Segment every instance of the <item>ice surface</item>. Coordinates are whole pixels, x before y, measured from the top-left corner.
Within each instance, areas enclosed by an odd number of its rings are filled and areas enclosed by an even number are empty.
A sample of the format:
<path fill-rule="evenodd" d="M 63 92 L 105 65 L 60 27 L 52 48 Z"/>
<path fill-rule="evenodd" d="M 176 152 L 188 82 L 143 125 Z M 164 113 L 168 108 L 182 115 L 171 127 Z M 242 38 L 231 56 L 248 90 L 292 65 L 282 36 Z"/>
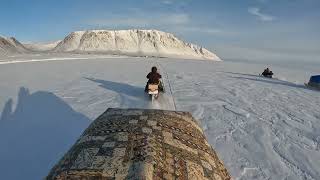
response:
<path fill-rule="evenodd" d="M 286 64 L 282 65 L 269 65 L 279 79 L 268 79 L 258 76 L 266 65 L 243 62 L 222 62 L 142 58 L 121 58 L 75 55 L 70 56 L 62 55 L 39 55 L 36 62 L 22 63 L 0 64 L 0 108 L 2 112 L 0 118 L 0 165 L 1 177 L 5 179 L 41 179 L 74 142 L 88 123 L 110 107 L 121 107 L 150 108 L 189 111 L 200 121 L 210 143 L 217 152 L 234 179 L 320 179 L 320 92 L 304 88 L 303 83 L 309 79 L 309 74 L 318 72 L 316 67 L 307 65 L 288 68 Z M 143 91 L 146 81 L 145 76 L 153 65 L 158 66 L 164 78 L 166 93 L 152 104 Z M 63 58 L 76 58 L 65 62 Z M 25 58 L 25 60 L 32 60 L 34 56 Z M 56 59 L 60 61 L 48 61 L 45 59 Z M 24 57 L 18 57 L 18 61 L 23 61 Z M 9 58 L 11 62 L 17 58 Z"/>

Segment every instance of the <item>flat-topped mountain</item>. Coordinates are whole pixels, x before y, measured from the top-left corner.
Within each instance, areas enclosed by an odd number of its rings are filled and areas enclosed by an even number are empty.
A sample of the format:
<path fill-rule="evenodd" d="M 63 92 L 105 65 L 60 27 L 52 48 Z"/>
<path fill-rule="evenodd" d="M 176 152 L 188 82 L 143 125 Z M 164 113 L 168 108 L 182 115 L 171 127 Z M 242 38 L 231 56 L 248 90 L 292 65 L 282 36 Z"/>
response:
<path fill-rule="evenodd" d="M 220 59 L 218 56 L 204 48 L 190 43 L 187 43 L 179 39 L 172 34 L 155 30 L 118 30 L 116 31 L 112 30 L 91 30 L 87 31 L 80 31 L 72 32 L 61 41 L 53 50 L 57 52 L 97 52 L 121 55 L 144 56 L 166 57 L 177 58 L 206 59 L 219 61 Z"/>

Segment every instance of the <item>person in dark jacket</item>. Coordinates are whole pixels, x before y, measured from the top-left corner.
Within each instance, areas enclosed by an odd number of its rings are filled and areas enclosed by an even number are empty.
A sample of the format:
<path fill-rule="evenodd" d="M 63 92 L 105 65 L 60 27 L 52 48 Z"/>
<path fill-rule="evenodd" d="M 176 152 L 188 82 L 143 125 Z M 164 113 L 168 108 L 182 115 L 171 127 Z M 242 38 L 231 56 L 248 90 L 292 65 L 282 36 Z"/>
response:
<path fill-rule="evenodd" d="M 151 84 L 158 84 L 159 86 L 159 90 L 162 91 L 163 91 L 163 86 L 160 80 L 162 77 L 158 72 L 156 67 L 155 66 L 151 68 L 151 72 L 149 73 L 148 74 L 146 77 L 148 80 L 147 84 L 145 88 L 145 92 L 149 91 L 148 90 L 148 85 Z"/>
<path fill-rule="evenodd" d="M 268 69 L 270 68 L 268 68 L 264 70 L 262 74 L 264 77 L 272 78 L 273 74 L 273 72 Z"/>

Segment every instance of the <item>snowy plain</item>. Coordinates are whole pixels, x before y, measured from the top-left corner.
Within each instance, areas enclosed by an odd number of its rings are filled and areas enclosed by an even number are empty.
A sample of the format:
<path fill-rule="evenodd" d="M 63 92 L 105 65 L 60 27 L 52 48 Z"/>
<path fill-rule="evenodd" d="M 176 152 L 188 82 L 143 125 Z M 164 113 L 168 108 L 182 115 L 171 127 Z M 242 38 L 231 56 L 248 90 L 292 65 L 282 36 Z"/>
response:
<path fill-rule="evenodd" d="M 40 179 L 46 176 L 49 170 L 70 147 L 92 121 L 107 109 L 111 107 L 132 108 L 148 108 L 189 111 L 200 121 L 210 143 L 216 151 L 234 179 L 320 179 L 320 92 L 308 89 L 303 86 L 311 74 L 319 73 L 318 68 L 320 64 L 290 64 L 277 62 L 268 64 L 239 61 L 229 61 L 219 62 L 192 60 L 181 60 L 161 58 L 132 58 L 91 55 L 73 55 L 55 54 L 46 55 L 41 54 L 28 57 L 15 57 L 1 59 L 0 73 L 0 173 L 3 179 Z M 145 95 L 143 91 L 146 81 L 145 76 L 153 65 L 158 66 L 163 76 L 166 92 L 158 102 L 151 103 Z M 257 76 L 267 65 L 275 72 L 278 79 L 267 79 Z"/>

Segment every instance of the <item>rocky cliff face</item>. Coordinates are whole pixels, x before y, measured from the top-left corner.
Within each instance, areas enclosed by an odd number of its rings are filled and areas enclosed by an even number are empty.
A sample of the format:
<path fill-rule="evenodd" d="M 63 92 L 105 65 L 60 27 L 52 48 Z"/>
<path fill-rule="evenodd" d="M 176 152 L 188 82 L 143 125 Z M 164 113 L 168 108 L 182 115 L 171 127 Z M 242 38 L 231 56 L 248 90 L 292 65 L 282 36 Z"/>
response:
<path fill-rule="evenodd" d="M 18 41 L 14 38 L 13 37 L 9 38 L 1 37 L 0 35 L 0 55 L 5 55 L 21 53 L 27 52 L 27 49 Z"/>
<path fill-rule="evenodd" d="M 172 34 L 155 30 L 121 30 L 117 31 L 103 30 L 93 30 L 89 31 L 77 31 L 70 34 L 54 48 L 54 51 L 61 52 L 70 52 L 74 51 L 83 52 L 100 52 L 123 55 L 144 56 L 168 57 L 177 58 L 207 59 L 220 61 L 219 57 L 213 53 L 202 47 L 189 43 L 187 43 L 177 38 Z"/>

